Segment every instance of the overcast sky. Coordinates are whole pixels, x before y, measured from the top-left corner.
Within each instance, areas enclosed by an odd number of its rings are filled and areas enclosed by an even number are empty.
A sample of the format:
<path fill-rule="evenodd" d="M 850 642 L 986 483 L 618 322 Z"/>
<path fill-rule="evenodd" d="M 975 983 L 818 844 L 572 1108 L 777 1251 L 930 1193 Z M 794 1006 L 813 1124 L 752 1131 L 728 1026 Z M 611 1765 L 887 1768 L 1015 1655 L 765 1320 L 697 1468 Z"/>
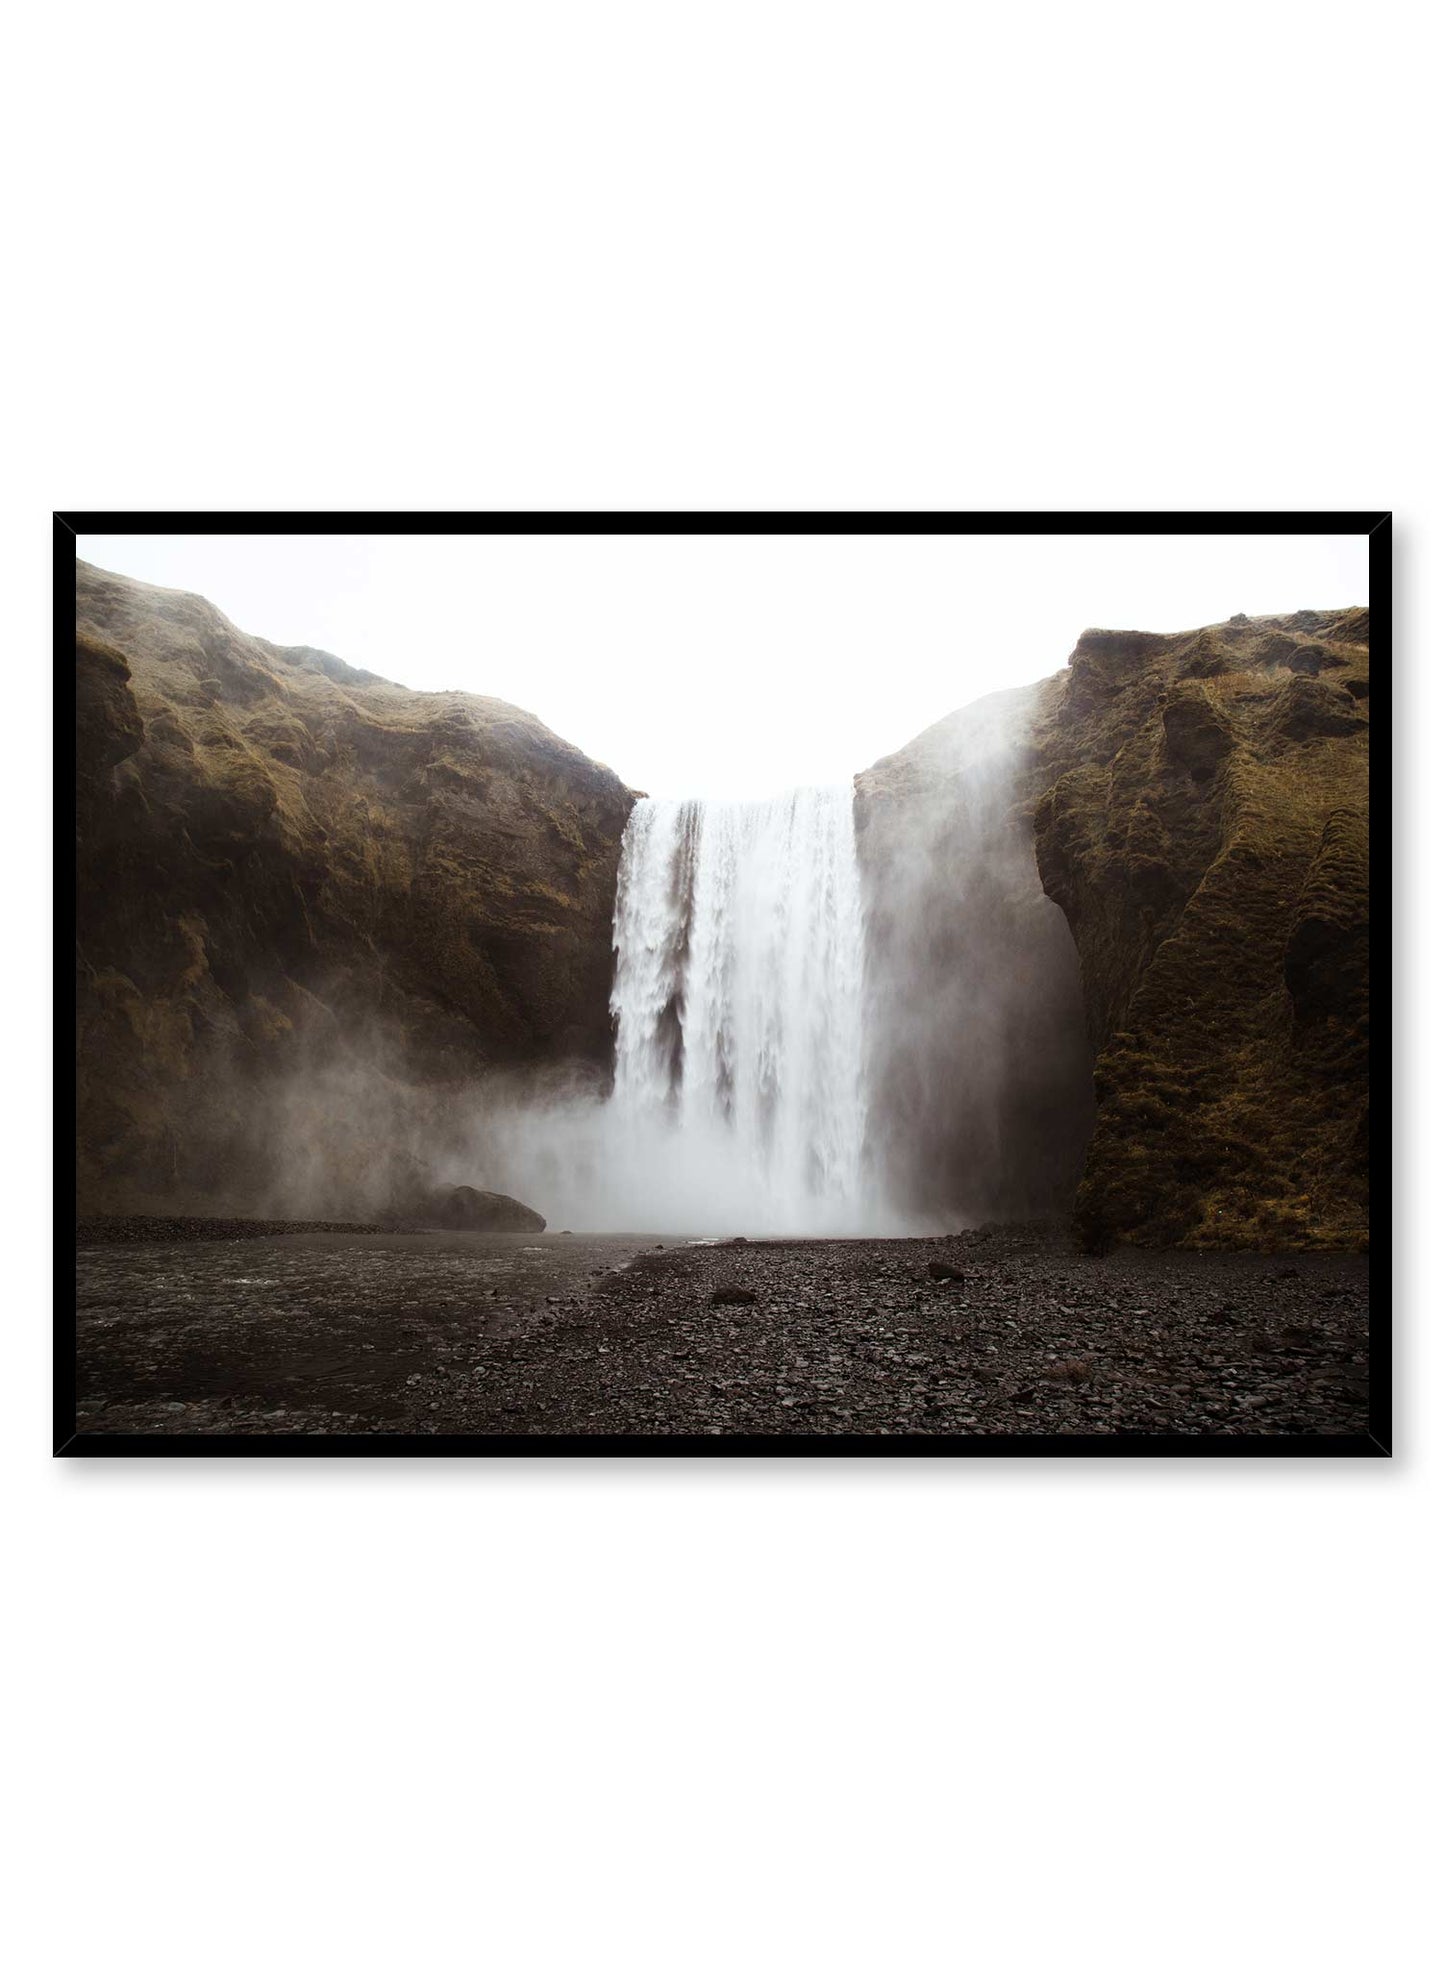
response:
<path fill-rule="evenodd" d="M 848 778 L 963 703 L 1061 668 L 1085 626 L 1179 630 L 1229 617 L 1367 603 L 1367 551 L 1364 537 L 1316 537 L 552 536 L 448 538 L 83 535 L 80 557 L 113 571 L 207 596 L 240 628 L 283 644 L 311 644 L 417 690 L 464 689 L 520 704 L 637 788 L 654 793 L 749 796 Z"/>

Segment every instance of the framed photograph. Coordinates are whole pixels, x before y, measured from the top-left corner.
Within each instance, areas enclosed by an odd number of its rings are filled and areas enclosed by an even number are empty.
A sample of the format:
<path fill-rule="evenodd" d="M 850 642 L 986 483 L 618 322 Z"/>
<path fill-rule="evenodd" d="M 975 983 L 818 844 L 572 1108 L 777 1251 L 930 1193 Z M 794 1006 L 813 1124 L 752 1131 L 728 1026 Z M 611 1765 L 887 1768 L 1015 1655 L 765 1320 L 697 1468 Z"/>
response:
<path fill-rule="evenodd" d="M 1372 709 L 1390 719 L 1389 515 L 1239 514 L 57 514 L 55 524 L 56 677 L 74 676 L 73 738 L 59 694 L 56 825 L 75 825 L 75 1163 L 57 1176 L 57 1301 L 55 1451 L 64 1455 L 1389 1455 L 1389 1252 L 1371 1309 L 1370 1196 L 1389 1183 L 1388 1058 L 1371 1107 L 1371 856 L 1389 857 L 1389 797 L 1370 803 Z"/>

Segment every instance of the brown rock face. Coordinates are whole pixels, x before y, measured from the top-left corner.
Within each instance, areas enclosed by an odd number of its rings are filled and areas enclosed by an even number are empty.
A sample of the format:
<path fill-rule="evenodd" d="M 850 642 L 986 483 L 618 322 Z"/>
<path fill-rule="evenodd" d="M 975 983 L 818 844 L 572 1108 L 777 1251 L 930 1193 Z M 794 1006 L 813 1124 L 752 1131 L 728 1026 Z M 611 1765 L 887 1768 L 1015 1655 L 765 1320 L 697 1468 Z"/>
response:
<path fill-rule="evenodd" d="M 1095 1070 L 1097 1121 L 1076 1203 L 1076 1221 L 1087 1243 L 1362 1248 L 1368 1237 L 1368 611 L 1358 609 L 1243 620 L 1183 635 L 1086 633 L 1035 726 L 1036 850 L 1042 885 L 1066 915 L 1078 948 Z"/>
<path fill-rule="evenodd" d="M 276 1215 L 375 1207 L 428 1160 L 417 1130 L 416 1089 L 451 1087 L 493 1069 L 577 1060 L 604 1076 L 610 1056 L 611 918 L 621 835 L 634 797 L 613 775 L 510 704 L 460 693 L 416 694 L 309 649 L 285 650 L 239 632 L 205 601 L 81 567 L 77 575 L 78 1176 L 82 1211 L 281 1206 Z M 275 1195 L 278 1167 L 292 1193 Z"/>
<path fill-rule="evenodd" d="M 1063 692 L 1061 678 L 1026 690 L 1000 693 L 946 719 L 855 780 L 855 818 L 865 910 L 869 1140 L 894 1205 L 926 1224 L 1063 1214 L 1072 1203 L 1093 1118 L 1091 1064 L 1077 954 L 1063 915 L 1044 893 L 1034 859 L 1032 794 L 1038 777 L 1033 732 Z"/>

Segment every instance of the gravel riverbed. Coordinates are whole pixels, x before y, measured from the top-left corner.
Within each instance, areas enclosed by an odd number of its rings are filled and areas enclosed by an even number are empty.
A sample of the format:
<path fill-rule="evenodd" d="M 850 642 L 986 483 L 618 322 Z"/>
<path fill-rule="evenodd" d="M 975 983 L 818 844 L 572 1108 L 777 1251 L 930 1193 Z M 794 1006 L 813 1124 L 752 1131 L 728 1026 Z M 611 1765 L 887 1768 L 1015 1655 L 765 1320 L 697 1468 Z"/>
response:
<path fill-rule="evenodd" d="M 1124 1252 L 1084 1257 L 1061 1235 L 1003 1228 L 932 1239 L 691 1242 L 619 1237 L 314 1232 L 190 1242 L 92 1245 L 78 1252 L 78 1428 L 83 1434 L 580 1436 L 1363 1435 L 1367 1426 L 1368 1263 L 1363 1258 Z"/>

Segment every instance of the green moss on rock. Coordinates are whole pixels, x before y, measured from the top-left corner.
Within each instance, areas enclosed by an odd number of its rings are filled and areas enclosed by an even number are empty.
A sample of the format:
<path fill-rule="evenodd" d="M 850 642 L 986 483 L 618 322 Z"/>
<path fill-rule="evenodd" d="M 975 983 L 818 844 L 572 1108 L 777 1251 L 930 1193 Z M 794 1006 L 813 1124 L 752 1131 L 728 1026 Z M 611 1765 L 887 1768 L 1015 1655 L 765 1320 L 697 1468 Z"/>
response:
<path fill-rule="evenodd" d="M 385 1157 L 390 1081 L 457 1082 L 494 1068 L 578 1059 L 603 1071 L 610 1056 L 611 915 L 621 837 L 634 797 L 612 773 L 509 704 L 454 692 L 414 693 L 312 650 L 284 650 L 239 632 L 205 600 L 130 581 L 81 564 L 77 571 L 77 947 L 80 1193 L 85 1211 L 168 1209 L 242 1200 L 266 1154 L 264 1089 L 284 1085 L 299 1061 L 322 1071 L 343 1054 L 358 1062 L 355 1133 L 360 1159 Z"/>
<path fill-rule="evenodd" d="M 1066 914 L 1079 951 L 1090 1033 L 1096 1049 L 1096 1124 L 1076 1202 L 1076 1223 L 1086 1243 L 1363 1249 L 1368 1238 L 1368 612 L 1358 609 L 1231 622 L 1184 636 L 1085 634 L 1037 735 L 1035 842 L 1042 883 Z"/>

